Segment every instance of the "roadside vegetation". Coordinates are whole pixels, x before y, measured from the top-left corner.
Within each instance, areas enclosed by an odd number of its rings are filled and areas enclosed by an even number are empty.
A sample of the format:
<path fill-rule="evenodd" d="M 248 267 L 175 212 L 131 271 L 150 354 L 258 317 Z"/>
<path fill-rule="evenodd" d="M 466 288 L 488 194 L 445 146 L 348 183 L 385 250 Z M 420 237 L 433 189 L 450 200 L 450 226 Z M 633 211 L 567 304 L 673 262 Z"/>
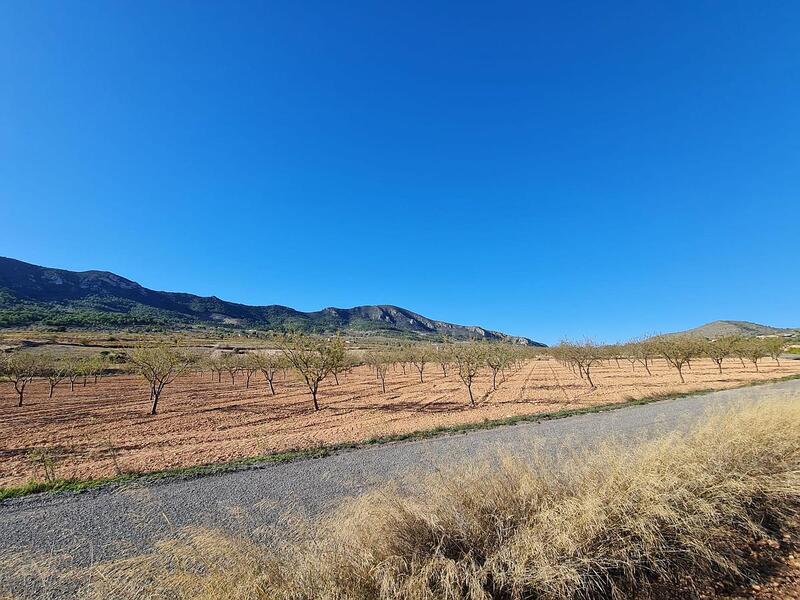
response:
<path fill-rule="evenodd" d="M 156 551 L 138 558 L 101 565 L 93 576 L 95 597 L 156 597 L 201 600 L 290 598 L 294 600 L 494 600 L 654 599 L 703 596 L 720 585 L 752 582 L 769 574 L 770 552 L 777 553 L 784 536 L 796 530 L 800 494 L 800 406 L 788 398 L 746 406 L 734 412 L 714 415 L 686 434 L 673 433 L 654 441 L 635 444 L 612 442 L 568 458 L 533 456 L 484 459 L 399 486 L 384 487 L 347 503 L 328 518 L 292 535 L 283 535 L 274 548 L 207 530 L 189 530 L 159 544 Z"/>

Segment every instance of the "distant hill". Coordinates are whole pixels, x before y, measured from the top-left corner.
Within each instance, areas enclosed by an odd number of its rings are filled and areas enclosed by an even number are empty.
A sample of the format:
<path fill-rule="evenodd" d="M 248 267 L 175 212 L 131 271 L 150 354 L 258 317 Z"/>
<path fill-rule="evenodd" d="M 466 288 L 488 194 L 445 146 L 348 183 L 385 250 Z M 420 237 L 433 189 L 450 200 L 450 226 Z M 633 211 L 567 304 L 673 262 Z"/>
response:
<path fill-rule="evenodd" d="M 356 334 L 425 339 L 436 338 L 503 340 L 519 344 L 543 346 L 527 338 L 513 336 L 475 326 L 464 326 L 431 319 L 400 307 L 389 305 L 375 305 L 350 308 L 328 308 L 313 312 L 302 312 L 282 305 L 252 306 L 224 301 L 216 297 L 203 297 L 185 293 L 154 291 L 113 273 L 102 271 L 77 272 L 38 266 L 13 259 L 0 257 L 0 328 L 31 326 L 110 329 L 117 328 L 144 328 L 177 329 L 196 326 L 279 331 L 298 330 L 314 333 L 345 332 Z"/>
<path fill-rule="evenodd" d="M 737 335 L 749 337 L 783 335 L 783 336 L 800 335 L 800 328 L 780 328 L 744 321 L 739 321 L 719 320 L 679 333 L 699 336 L 707 338 L 717 338 L 732 335 Z"/>

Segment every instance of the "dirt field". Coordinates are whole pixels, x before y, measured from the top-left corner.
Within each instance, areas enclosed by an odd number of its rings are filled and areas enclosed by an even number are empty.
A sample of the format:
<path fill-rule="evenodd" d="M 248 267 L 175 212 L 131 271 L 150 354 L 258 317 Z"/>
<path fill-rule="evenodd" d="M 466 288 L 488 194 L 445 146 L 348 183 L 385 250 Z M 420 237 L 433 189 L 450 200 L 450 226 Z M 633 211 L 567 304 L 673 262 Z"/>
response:
<path fill-rule="evenodd" d="M 628 361 L 601 365 L 592 370 L 597 389 L 591 390 L 568 369 L 551 360 L 527 361 L 492 393 L 488 369 L 475 384 L 477 407 L 469 406 L 465 388 L 454 373 L 445 378 L 436 364 L 426 366 L 424 383 L 420 383 L 417 371 L 409 367 L 405 376 L 399 367 L 389 373 L 385 395 L 374 375 L 367 367 L 361 367 L 335 385 L 332 379 L 322 383 L 319 396 L 322 409 L 315 414 L 307 390 L 291 375 L 284 381 L 278 376 L 276 383 L 277 396 L 271 396 L 262 376 L 254 377 L 249 390 L 245 388 L 242 374 L 233 387 L 228 377 L 217 383 L 210 373 L 182 377 L 164 391 L 157 416 L 148 416 L 148 393 L 145 381 L 132 376 L 109 377 L 71 392 L 68 385 L 60 384 L 53 399 L 48 400 L 46 382 L 32 382 L 23 407 L 18 409 L 12 386 L 4 383 L 0 389 L 0 486 L 16 485 L 41 476 L 31 450 L 46 450 L 54 457 L 57 478 L 86 478 L 217 462 L 290 449 L 304 449 L 332 443 L 358 441 L 377 436 L 534 413 L 591 406 L 665 393 L 734 387 L 744 383 L 800 373 L 800 361 L 783 361 L 781 366 L 764 359 L 757 374 L 750 363 L 744 370 L 737 360 L 727 361 L 722 376 L 709 360 L 696 361 L 686 373 L 687 384 L 680 385 L 676 370 L 657 360 L 651 378 L 639 364 L 633 372 Z"/>

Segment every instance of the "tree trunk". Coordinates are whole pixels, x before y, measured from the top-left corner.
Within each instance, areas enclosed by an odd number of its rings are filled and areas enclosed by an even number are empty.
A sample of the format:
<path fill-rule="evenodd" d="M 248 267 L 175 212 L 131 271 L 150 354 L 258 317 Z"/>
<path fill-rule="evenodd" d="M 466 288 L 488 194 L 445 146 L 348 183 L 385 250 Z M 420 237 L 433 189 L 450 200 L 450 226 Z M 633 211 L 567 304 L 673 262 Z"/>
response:
<path fill-rule="evenodd" d="M 18 396 L 19 396 L 18 407 L 22 407 L 23 405 L 24 389 L 22 390 L 17 390 Z"/>
<path fill-rule="evenodd" d="M 593 390 L 595 387 L 595 386 L 590 376 L 590 372 L 588 368 L 585 369 L 586 379 L 587 379 L 590 386 Z"/>
<path fill-rule="evenodd" d="M 685 381 L 684 377 L 682 373 L 682 366 L 676 366 L 676 368 L 678 371 L 680 377 L 681 383 L 685 383 Z"/>
<path fill-rule="evenodd" d="M 315 386 L 311 391 L 312 395 L 312 399 L 314 407 L 314 410 L 317 411 L 319 410 L 319 407 L 317 399 L 317 390 Z"/>
<path fill-rule="evenodd" d="M 333 374 L 334 374 L 335 384 L 338 385 L 339 385 L 338 375 L 335 371 Z"/>
<path fill-rule="evenodd" d="M 49 391 L 48 398 L 51 399 L 53 398 L 55 385 L 51 383 L 49 387 Z"/>
<path fill-rule="evenodd" d="M 496 378 L 497 376 L 497 371 L 495 370 L 493 370 L 493 390 L 496 390 L 497 388 Z"/>
<path fill-rule="evenodd" d="M 469 396 L 471 405 L 475 407 L 475 403 L 473 393 L 471 387 L 471 383 L 467 385 L 468 389 Z"/>
<path fill-rule="evenodd" d="M 160 392 L 156 392 L 155 390 L 151 390 L 151 399 L 152 403 L 151 408 L 150 415 L 156 415 L 157 405 L 159 400 Z"/>
<path fill-rule="evenodd" d="M 268 379 L 270 390 L 272 395 L 274 396 L 275 394 L 275 390 L 273 384 L 272 379 Z"/>
<path fill-rule="evenodd" d="M 385 381 L 382 377 L 381 381 L 382 385 L 382 393 L 386 393 Z"/>

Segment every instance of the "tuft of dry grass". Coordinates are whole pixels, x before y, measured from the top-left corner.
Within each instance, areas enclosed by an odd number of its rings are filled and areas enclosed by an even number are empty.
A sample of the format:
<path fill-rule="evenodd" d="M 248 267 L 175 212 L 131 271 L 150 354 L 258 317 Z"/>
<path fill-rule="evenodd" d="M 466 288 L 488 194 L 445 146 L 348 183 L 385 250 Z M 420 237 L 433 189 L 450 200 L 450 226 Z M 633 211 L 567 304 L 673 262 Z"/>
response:
<path fill-rule="evenodd" d="M 657 440 L 633 444 L 613 443 L 564 459 L 503 457 L 470 466 L 462 466 L 409 485 L 386 487 L 349 502 L 329 518 L 273 550 L 208 530 L 186 530 L 144 557 L 103 565 L 96 571 L 93 590 L 96 597 L 213 600 L 380 600 L 545 600 L 692 597 L 722 581 L 743 581 L 755 575 L 751 548 L 778 540 L 797 521 L 800 507 L 800 405 L 788 399 L 750 405 L 728 413 L 713 415 L 689 433 L 668 435 Z"/>

